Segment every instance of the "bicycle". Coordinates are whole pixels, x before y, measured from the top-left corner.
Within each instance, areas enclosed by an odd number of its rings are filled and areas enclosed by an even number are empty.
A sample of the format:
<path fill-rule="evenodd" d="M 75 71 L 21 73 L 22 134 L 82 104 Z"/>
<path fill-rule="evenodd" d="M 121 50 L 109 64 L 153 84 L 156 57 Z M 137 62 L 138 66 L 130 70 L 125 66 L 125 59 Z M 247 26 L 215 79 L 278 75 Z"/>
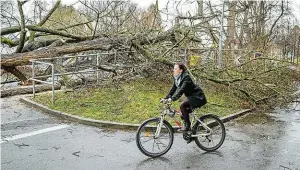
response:
<path fill-rule="evenodd" d="M 150 157 L 158 157 L 163 155 L 167 153 L 173 145 L 174 137 L 175 130 L 167 120 L 165 120 L 166 116 L 170 116 L 181 129 L 181 123 L 176 119 L 175 115 L 181 115 L 181 112 L 171 107 L 172 103 L 170 102 L 164 102 L 164 108 L 161 113 L 160 117 L 151 118 L 143 122 L 139 127 L 137 131 L 136 138 L 136 142 L 139 149 L 142 153 Z M 225 131 L 225 127 L 223 123 L 218 116 L 211 114 L 203 115 L 198 120 L 196 114 L 194 109 L 190 115 L 192 116 L 191 127 L 191 131 L 183 132 L 183 137 L 189 144 L 191 141 L 195 141 L 196 145 L 203 150 L 208 152 L 217 150 L 223 143 L 225 139 L 226 132 Z M 153 143 L 148 142 L 153 139 Z M 160 151 L 155 151 L 156 148 Z M 143 145 L 146 144 L 146 146 Z"/>

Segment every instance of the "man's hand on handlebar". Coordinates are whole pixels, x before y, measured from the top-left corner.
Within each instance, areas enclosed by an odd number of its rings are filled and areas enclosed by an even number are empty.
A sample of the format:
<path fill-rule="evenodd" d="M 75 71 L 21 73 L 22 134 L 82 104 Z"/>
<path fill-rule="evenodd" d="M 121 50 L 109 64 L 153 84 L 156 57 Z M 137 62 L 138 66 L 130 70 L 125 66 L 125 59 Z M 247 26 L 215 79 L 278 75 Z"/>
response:
<path fill-rule="evenodd" d="M 172 99 L 170 98 L 166 99 L 161 99 L 160 102 L 165 104 L 173 102 L 172 101 Z"/>

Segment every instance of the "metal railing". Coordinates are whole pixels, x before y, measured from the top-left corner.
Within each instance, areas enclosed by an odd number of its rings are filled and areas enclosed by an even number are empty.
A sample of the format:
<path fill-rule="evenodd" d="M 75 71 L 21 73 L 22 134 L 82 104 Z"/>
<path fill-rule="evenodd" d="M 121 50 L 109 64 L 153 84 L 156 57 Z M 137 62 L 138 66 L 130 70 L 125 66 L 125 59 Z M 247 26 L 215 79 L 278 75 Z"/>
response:
<path fill-rule="evenodd" d="M 55 81 L 54 82 L 55 76 L 70 75 L 74 74 L 83 73 L 96 72 L 96 80 L 98 85 L 99 83 L 100 76 L 99 71 L 103 71 L 100 69 L 98 69 L 100 65 L 100 59 L 102 55 L 114 55 L 115 62 L 117 59 L 117 54 L 120 53 L 131 53 L 136 51 L 125 51 L 117 52 L 117 50 L 112 53 L 103 53 L 89 54 L 70 56 L 66 56 L 50 58 L 40 58 L 39 61 L 34 59 L 29 60 L 32 64 L 32 78 L 28 79 L 31 80 L 33 83 L 33 98 L 35 98 L 35 82 L 50 84 L 52 85 L 52 103 L 54 106 L 55 102 L 55 93 L 54 89 Z M 56 74 L 53 72 L 55 71 L 54 67 L 55 67 L 53 63 L 42 61 L 40 60 L 51 60 L 51 61 L 59 59 L 77 58 L 81 57 L 96 57 L 96 64 L 97 68 L 96 69 L 81 71 L 71 72 Z M 43 64 L 48 65 L 52 67 L 51 76 L 36 76 L 35 69 L 36 64 Z M 46 77 L 51 77 L 51 82 L 38 79 L 39 78 L 48 78 Z"/>
<path fill-rule="evenodd" d="M 28 79 L 32 81 L 33 89 L 33 98 L 35 98 L 35 82 L 45 83 L 47 84 L 51 84 L 52 86 L 52 102 L 53 106 L 55 102 L 54 85 L 54 64 L 40 61 L 33 60 L 29 60 L 31 63 L 32 61 L 32 78 Z M 35 74 L 35 63 L 41 64 L 45 64 L 51 66 L 52 68 L 52 80 L 51 82 L 39 80 L 40 79 L 36 79 Z"/>

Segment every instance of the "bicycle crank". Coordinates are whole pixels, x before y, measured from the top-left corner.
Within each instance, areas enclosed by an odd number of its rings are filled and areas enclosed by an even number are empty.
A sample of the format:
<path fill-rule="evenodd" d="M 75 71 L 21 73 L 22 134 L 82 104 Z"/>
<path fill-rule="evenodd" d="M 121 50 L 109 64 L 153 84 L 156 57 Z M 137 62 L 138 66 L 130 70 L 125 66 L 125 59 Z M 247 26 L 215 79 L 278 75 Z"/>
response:
<path fill-rule="evenodd" d="M 192 139 L 192 135 L 191 137 L 192 133 L 191 131 L 186 131 L 188 132 L 183 132 L 183 136 L 184 140 L 189 141 Z"/>

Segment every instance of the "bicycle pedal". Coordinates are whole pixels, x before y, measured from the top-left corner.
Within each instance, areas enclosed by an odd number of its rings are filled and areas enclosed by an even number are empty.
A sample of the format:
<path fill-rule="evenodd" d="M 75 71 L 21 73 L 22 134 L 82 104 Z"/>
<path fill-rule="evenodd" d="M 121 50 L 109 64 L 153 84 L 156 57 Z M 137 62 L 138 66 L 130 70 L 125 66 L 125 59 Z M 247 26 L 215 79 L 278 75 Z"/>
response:
<path fill-rule="evenodd" d="M 184 133 L 187 131 L 183 131 L 180 129 L 178 129 L 177 132 Z"/>
<path fill-rule="evenodd" d="M 177 132 L 190 133 L 193 131 L 191 130 L 185 131 L 185 130 L 178 129 Z"/>
<path fill-rule="evenodd" d="M 191 143 L 193 140 L 194 139 L 191 139 L 187 141 L 187 144 Z"/>

